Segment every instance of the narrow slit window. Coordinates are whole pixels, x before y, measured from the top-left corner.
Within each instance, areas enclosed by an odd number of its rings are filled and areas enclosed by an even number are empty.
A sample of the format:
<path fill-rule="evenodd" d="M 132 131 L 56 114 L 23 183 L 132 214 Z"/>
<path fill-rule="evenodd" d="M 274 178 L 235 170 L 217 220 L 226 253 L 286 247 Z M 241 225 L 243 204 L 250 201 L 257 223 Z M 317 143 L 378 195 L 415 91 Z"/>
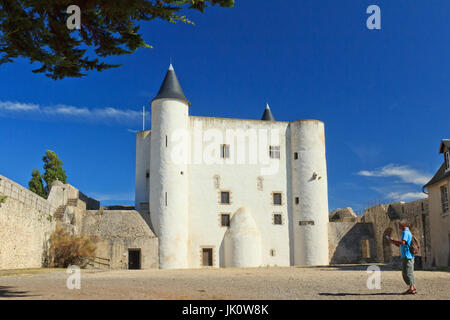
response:
<path fill-rule="evenodd" d="M 298 154 L 296 151 L 294 154 L 294 160 L 297 160 L 298 158 Z"/>
<path fill-rule="evenodd" d="M 168 196 L 166 191 L 165 193 L 165 206 L 169 205 L 168 204 Z"/>
<path fill-rule="evenodd" d="M 299 197 L 295 197 L 295 204 L 298 205 L 299 203 Z"/>
<path fill-rule="evenodd" d="M 224 144 L 222 144 L 221 147 L 221 158 L 226 159 L 226 158 L 230 158 L 230 145 Z"/>

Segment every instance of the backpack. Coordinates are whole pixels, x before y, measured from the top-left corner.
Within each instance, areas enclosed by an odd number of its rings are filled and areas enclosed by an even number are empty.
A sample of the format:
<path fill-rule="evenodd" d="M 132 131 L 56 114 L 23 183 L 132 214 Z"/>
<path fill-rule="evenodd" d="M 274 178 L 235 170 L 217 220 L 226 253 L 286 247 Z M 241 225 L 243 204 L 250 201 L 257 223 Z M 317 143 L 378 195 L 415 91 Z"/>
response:
<path fill-rule="evenodd" d="M 416 237 L 413 234 L 412 237 L 411 244 L 409 246 L 409 250 L 413 256 L 419 253 L 420 248 L 420 244 Z"/>

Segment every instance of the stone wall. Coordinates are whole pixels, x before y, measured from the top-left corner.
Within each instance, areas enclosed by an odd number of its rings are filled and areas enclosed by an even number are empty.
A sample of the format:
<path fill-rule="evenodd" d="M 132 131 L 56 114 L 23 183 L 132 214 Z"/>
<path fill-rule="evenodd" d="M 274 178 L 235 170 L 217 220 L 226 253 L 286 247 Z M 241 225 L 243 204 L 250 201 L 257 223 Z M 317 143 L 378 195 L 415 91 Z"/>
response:
<path fill-rule="evenodd" d="M 91 210 L 85 211 L 81 220 L 77 220 L 77 227 L 83 235 L 94 237 L 97 246 L 95 267 L 118 269 L 128 269 L 128 256 L 129 250 L 140 250 L 141 259 L 140 264 L 142 269 L 158 268 L 158 240 L 150 228 L 147 220 L 135 210 L 105 210 L 101 209 L 95 211 Z"/>
<path fill-rule="evenodd" d="M 55 209 L 50 202 L 7 178 L 0 174 L 0 195 L 7 195 L 6 201 L 0 204 L 0 269 L 29 268 L 37 268 L 42 267 L 44 260 L 46 250 L 48 246 L 48 240 L 55 227 L 55 222 L 53 215 Z"/>
<path fill-rule="evenodd" d="M 330 264 L 352 264 L 376 261 L 376 255 L 377 255 L 373 231 L 373 227 L 371 223 L 365 223 L 346 221 L 331 221 L 328 226 L 329 248 L 329 252 Z"/>
<path fill-rule="evenodd" d="M 416 267 L 425 266 L 429 266 L 431 262 L 430 234 L 428 212 L 428 200 L 424 199 L 406 203 L 401 202 L 390 204 L 383 204 L 367 209 L 364 214 L 360 219 L 361 222 L 372 223 L 374 228 L 374 236 L 378 262 L 391 263 L 399 263 L 400 255 L 400 249 L 386 241 L 384 236 L 388 235 L 397 240 L 401 239 L 401 232 L 398 227 L 398 222 L 402 219 L 407 219 L 410 226 L 411 231 L 420 242 L 421 250 L 416 257 Z"/>

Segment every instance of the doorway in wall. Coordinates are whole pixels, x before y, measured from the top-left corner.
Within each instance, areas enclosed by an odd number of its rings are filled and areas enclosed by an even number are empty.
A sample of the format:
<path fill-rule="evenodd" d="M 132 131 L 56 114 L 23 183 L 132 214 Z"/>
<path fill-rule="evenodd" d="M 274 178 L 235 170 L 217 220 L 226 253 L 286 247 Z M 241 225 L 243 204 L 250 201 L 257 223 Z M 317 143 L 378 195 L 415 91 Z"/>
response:
<path fill-rule="evenodd" d="M 132 270 L 136 270 L 141 269 L 141 250 L 139 249 L 128 249 L 128 269 Z"/>
<path fill-rule="evenodd" d="M 202 266 L 213 266 L 213 249 L 211 248 L 202 248 Z"/>

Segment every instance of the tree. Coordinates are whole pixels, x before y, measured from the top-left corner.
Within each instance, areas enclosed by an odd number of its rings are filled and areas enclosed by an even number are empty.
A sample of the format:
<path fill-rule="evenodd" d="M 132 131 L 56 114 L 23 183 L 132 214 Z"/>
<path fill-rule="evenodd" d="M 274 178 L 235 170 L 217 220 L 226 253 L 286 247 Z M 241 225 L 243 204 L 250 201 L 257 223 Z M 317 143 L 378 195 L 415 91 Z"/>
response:
<path fill-rule="evenodd" d="M 0 0 L 0 65 L 21 57 L 28 58 L 31 63 L 38 62 L 42 65 L 32 72 L 43 73 L 55 80 L 67 77 L 81 77 L 86 75 L 83 71 L 94 70 L 101 71 L 105 69 L 121 66 L 106 63 L 100 60 L 110 56 L 134 53 L 138 48 L 153 48 L 146 43 L 139 32 L 139 22 L 158 19 L 172 23 L 181 22 L 193 24 L 187 17 L 181 14 L 183 9 L 196 10 L 202 12 L 211 5 L 219 5 L 223 7 L 234 7 L 234 0 L 83 0 Z M 70 16 L 66 10 L 71 5 L 77 5 L 81 10 L 81 29 L 70 30 L 67 26 L 67 21 Z M 88 57 L 88 51 L 93 51 L 95 58 Z"/>
<path fill-rule="evenodd" d="M 59 159 L 55 152 L 50 150 L 47 150 L 43 158 L 44 166 L 43 166 L 45 171 L 42 177 L 38 169 L 33 169 L 32 178 L 29 182 L 29 190 L 30 190 L 42 197 L 47 198 L 50 191 L 51 186 L 54 181 L 58 180 L 65 184 L 67 179 L 65 171 L 62 167 L 63 162 Z M 44 188 L 43 180 L 46 184 Z"/>
<path fill-rule="evenodd" d="M 45 171 L 42 177 L 46 184 L 45 190 L 48 195 L 52 183 L 57 180 L 65 184 L 67 179 L 65 172 L 62 167 L 63 162 L 59 159 L 55 152 L 48 149 L 42 160 L 44 161 L 44 169 Z"/>
<path fill-rule="evenodd" d="M 33 169 L 32 175 L 32 179 L 28 182 L 29 190 L 44 198 L 47 198 L 47 194 L 44 188 L 42 178 L 38 169 Z"/>

